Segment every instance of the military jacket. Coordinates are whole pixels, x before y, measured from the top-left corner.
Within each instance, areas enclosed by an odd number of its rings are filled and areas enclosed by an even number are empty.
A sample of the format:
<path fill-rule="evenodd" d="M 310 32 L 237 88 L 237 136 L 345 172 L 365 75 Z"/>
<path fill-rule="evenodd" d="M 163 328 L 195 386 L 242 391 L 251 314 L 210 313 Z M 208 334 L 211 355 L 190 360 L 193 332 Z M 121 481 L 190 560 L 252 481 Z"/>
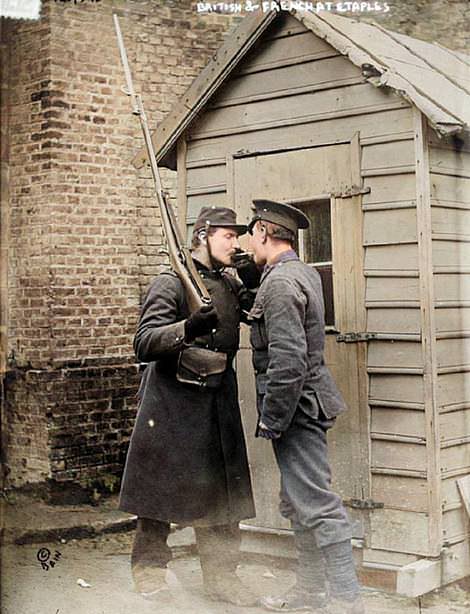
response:
<path fill-rule="evenodd" d="M 320 409 L 327 418 L 333 418 L 346 410 L 345 403 L 324 361 L 325 326 L 324 321 L 324 303 L 320 276 L 316 270 L 300 261 L 295 252 L 289 251 L 274 265 L 265 269 L 254 304 L 249 314 L 251 325 L 251 341 L 256 379 L 258 412 L 263 423 L 273 430 L 284 431 L 288 429 L 297 411 L 302 411 L 314 419 L 318 418 Z"/>

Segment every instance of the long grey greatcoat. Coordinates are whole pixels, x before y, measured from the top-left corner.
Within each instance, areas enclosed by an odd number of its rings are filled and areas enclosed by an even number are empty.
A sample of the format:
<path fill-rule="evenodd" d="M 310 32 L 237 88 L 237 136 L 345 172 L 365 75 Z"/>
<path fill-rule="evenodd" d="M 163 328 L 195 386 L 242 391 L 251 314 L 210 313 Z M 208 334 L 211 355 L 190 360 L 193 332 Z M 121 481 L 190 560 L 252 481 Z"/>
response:
<path fill-rule="evenodd" d="M 120 509 L 142 517 L 185 524 L 213 525 L 235 522 L 255 515 L 246 450 L 239 408 L 236 378 L 231 363 L 239 345 L 239 328 L 241 309 L 247 299 L 247 292 L 233 277 L 204 269 L 201 264 L 200 271 L 219 315 L 219 324 L 214 335 L 198 338 L 195 343 L 229 353 L 229 364 L 220 387 L 215 390 L 177 382 L 175 375 L 178 356 L 183 345 L 184 320 L 189 314 L 180 280 L 173 273 L 163 273 L 154 280 L 145 299 L 134 343 L 136 354 L 140 361 L 149 363 L 144 372 L 139 392 L 139 409 L 128 453 L 121 490 Z"/>
<path fill-rule="evenodd" d="M 258 408 L 262 422 L 275 431 L 287 431 L 299 408 L 314 420 L 318 418 L 320 408 L 326 418 L 334 418 L 346 409 L 344 401 L 323 359 L 325 335 L 324 328 L 324 309 L 321 279 L 317 271 L 299 260 L 294 251 L 287 251 L 274 266 L 265 268 L 255 302 L 249 314 L 251 322 L 251 340 L 256 378 Z"/>

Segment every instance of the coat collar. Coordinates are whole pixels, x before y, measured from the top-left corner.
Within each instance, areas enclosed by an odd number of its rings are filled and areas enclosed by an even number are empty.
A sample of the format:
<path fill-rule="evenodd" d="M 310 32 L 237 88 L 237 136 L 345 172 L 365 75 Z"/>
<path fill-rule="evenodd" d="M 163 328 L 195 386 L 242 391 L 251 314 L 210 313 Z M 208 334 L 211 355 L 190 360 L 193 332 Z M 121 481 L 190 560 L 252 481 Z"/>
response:
<path fill-rule="evenodd" d="M 221 278 L 225 268 L 215 269 L 210 269 L 205 265 L 198 260 L 193 256 L 194 263 L 198 271 L 204 276 L 211 278 Z"/>
<path fill-rule="evenodd" d="M 293 249 L 289 249 L 279 255 L 274 262 L 270 264 L 266 264 L 264 267 L 263 272 L 260 283 L 263 281 L 272 270 L 280 266 L 285 262 L 299 260 L 299 257 Z"/>

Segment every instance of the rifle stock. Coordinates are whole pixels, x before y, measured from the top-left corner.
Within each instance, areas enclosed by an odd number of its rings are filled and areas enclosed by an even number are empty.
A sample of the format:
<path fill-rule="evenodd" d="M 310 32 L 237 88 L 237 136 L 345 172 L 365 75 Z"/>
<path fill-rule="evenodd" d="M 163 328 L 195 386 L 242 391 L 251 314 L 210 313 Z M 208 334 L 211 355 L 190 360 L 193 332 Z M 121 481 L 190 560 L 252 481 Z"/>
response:
<path fill-rule="evenodd" d="M 132 98 L 133 114 L 139 116 L 155 186 L 156 195 L 160 210 L 163 230 L 167 243 L 170 262 L 173 269 L 180 279 L 184 289 L 189 309 L 193 312 L 202 306 L 211 302 L 210 296 L 194 264 L 190 251 L 185 245 L 171 207 L 163 191 L 154 149 L 141 97 L 135 93 L 126 51 L 123 40 L 117 15 L 113 14 L 114 24 L 117 36 L 119 49 L 126 80 L 127 88 L 126 94 Z"/>

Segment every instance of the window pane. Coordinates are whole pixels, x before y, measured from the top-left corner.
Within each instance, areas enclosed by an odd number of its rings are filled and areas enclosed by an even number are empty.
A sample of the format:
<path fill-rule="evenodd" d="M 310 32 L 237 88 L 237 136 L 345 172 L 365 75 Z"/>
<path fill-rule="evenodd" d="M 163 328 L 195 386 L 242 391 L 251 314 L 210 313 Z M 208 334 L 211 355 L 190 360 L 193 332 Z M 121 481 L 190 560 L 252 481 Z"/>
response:
<path fill-rule="evenodd" d="M 332 262 L 331 233 L 330 200 L 324 201 L 316 201 L 301 208 L 310 221 L 310 226 L 308 230 L 304 235 L 304 249 L 305 261 L 310 263 L 323 262 Z"/>
<path fill-rule="evenodd" d="M 310 225 L 308 229 L 300 233 L 299 238 L 302 243 L 299 247 L 299 253 L 304 261 L 315 266 L 319 273 L 322 281 L 325 307 L 325 324 L 333 327 L 335 323 L 334 312 L 333 279 L 332 258 L 331 223 L 330 204 L 329 200 L 321 200 L 308 203 L 299 207 L 309 219 Z"/>
<path fill-rule="evenodd" d="M 325 324 L 328 326 L 334 326 L 335 322 L 334 311 L 333 282 L 332 269 L 332 264 L 328 265 L 324 265 L 315 267 L 319 273 L 322 281 L 323 292 L 324 296 L 325 314 Z"/>

